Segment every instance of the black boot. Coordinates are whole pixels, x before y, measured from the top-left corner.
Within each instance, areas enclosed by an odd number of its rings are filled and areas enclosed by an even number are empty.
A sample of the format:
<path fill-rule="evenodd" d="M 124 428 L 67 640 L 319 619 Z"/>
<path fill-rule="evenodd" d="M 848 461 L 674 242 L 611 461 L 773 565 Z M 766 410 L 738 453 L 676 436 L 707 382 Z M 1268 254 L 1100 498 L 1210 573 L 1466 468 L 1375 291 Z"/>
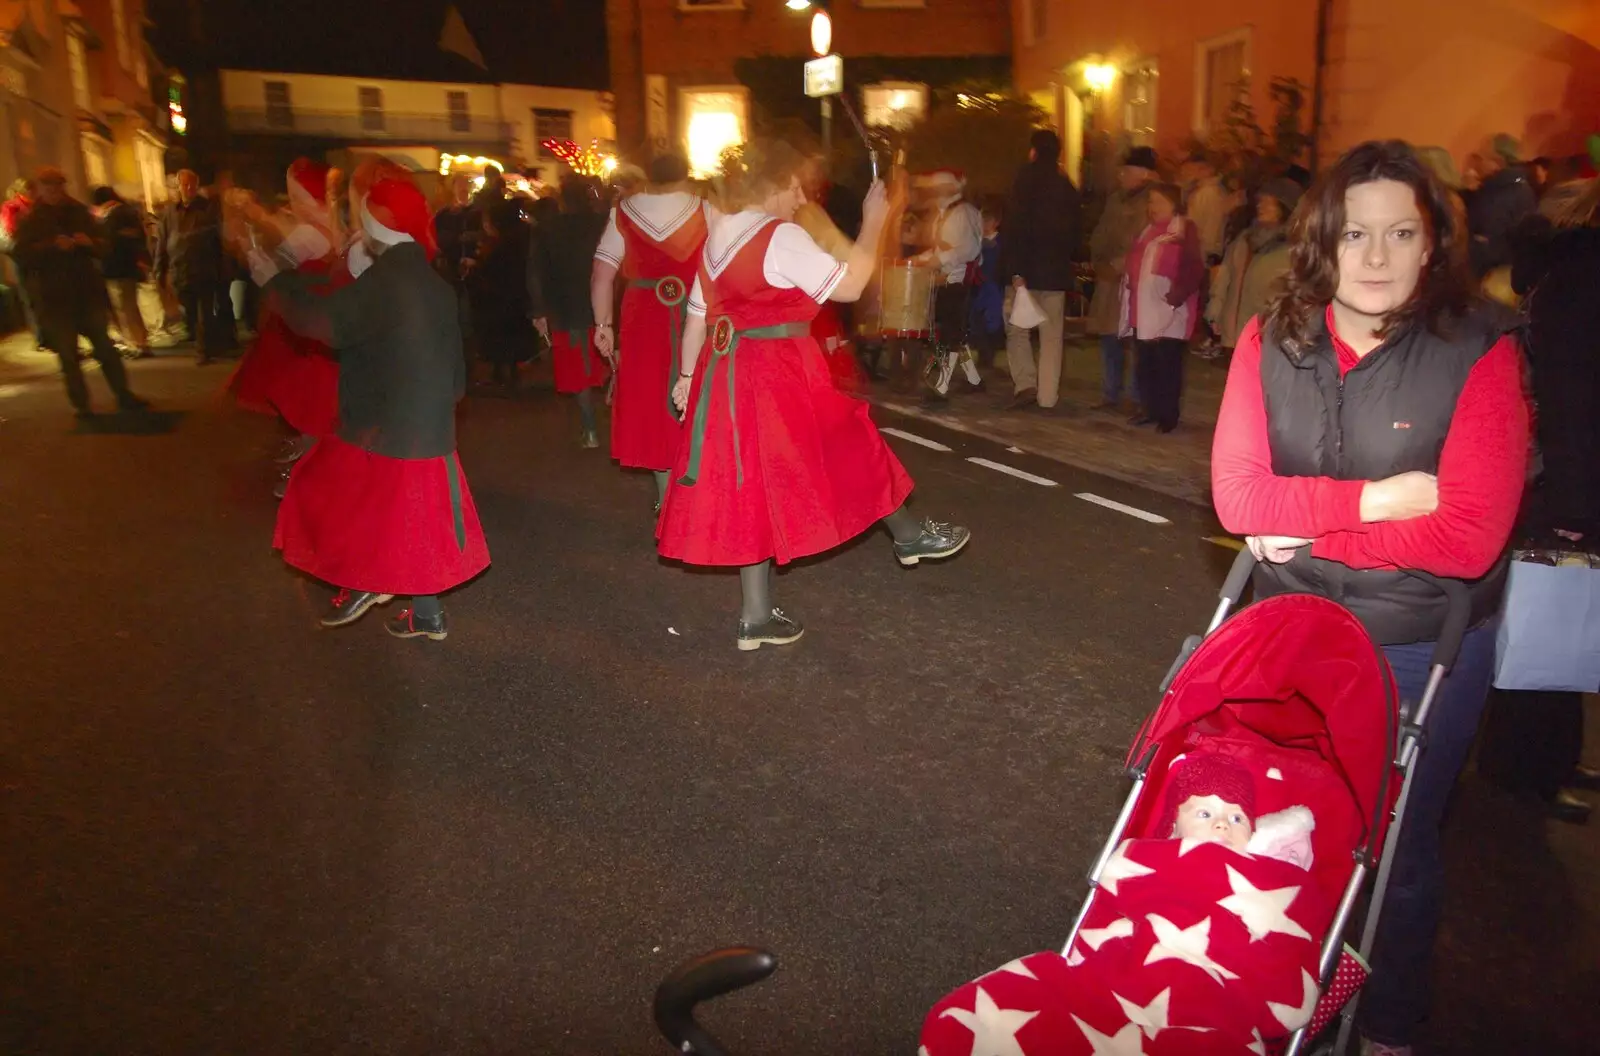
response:
<path fill-rule="evenodd" d="M 929 519 L 922 522 L 920 534 L 915 538 L 904 542 L 896 541 L 893 548 L 896 558 L 902 566 L 913 567 L 923 560 L 937 560 L 953 556 L 966 546 L 970 539 L 970 531 L 964 527 Z"/>
<path fill-rule="evenodd" d="M 742 620 L 738 624 L 737 646 L 740 651 L 750 651 L 758 649 L 763 645 L 788 646 L 803 637 L 804 629 L 801 622 L 787 616 L 781 609 L 772 608 L 770 618 L 757 626 Z"/>
<path fill-rule="evenodd" d="M 341 589 L 332 599 L 329 613 L 319 621 L 322 626 L 328 628 L 341 627 L 357 621 L 374 605 L 381 605 L 391 601 L 394 595 Z"/>
<path fill-rule="evenodd" d="M 400 612 L 396 618 L 385 622 L 385 629 L 392 635 L 399 638 L 426 637 L 431 640 L 440 641 L 447 639 L 448 631 L 443 609 L 431 616 L 418 616 L 413 608 L 408 607 Z"/>

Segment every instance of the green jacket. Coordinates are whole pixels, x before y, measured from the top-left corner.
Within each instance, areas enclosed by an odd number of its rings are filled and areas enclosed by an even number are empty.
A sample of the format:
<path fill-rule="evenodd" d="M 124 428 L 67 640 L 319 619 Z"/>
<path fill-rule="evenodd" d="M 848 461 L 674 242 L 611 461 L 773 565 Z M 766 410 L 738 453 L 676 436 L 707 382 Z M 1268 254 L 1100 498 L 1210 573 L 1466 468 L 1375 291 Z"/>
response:
<path fill-rule="evenodd" d="M 388 458 L 427 459 L 448 455 L 455 450 L 454 409 L 465 390 L 465 366 L 455 290 L 431 267 L 421 246 L 406 242 L 383 251 L 358 279 L 328 293 L 326 282 L 293 271 L 279 274 L 266 285 L 290 329 L 328 344 L 339 363 L 339 438 Z"/>
<path fill-rule="evenodd" d="M 1278 280 L 1289 271 L 1290 264 L 1285 225 L 1270 229 L 1253 225 L 1234 239 L 1225 252 L 1212 284 L 1206 318 L 1216 330 L 1223 345 L 1231 349 L 1236 345 L 1240 334 L 1250 318 L 1263 312 L 1276 291 Z"/>

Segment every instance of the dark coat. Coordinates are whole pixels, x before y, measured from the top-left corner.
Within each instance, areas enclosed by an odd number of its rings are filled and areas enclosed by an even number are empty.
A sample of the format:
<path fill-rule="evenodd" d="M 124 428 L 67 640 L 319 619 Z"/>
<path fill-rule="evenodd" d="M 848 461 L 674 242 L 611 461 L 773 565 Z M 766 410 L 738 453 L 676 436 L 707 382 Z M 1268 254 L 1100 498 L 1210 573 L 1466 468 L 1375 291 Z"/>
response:
<path fill-rule="evenodd" d="M 1020 275 L 1029 290 L 1065 291 L 1073 288 L 1074 269 L 1073 258 L 1081 237 L 1081 203 L 1078 190 L 1053 161 L 1031 161 L 1017 172 L 1002 222 L 1000 270 L 1003 284 L 1009 284 L 1012 276 Z"/>
<path fill-rule="evenodd" d="M 103 275 L 109 280 L 142 279 L 150 263 L 149 245 L 141 213 L 136 207 L 127 203 L 118 203 L 104 219 L 102 225 L 109 248 L 102 264 Z"/>
<path fill-rule="evenodd" d="M 528 286 L 528 264 L 531 238 L 528 226 L 518 221 L 485 243 L 483 253 L 465 280 L 472 309 L 473 327 L 481 342 L 481 352 L 486 359 L 498 363 L 521 362 L 531 358 L 535 348 L 531 318 L 533 305 Z"/>
<path fill-rule="evenodd" d="M 225 267 L 221 233 L 221 212 L 219 203 L 204 195 L 198 195 L 188 203 L 174 202 L 167 207 L 160 218 L 154 261 L 154 275 L 158 281 L 170 278 L 173 288 L 178 290 L 214 286 L 222 281 Z"/>
<path fill-rule="evenodd" d="M 103 230 L 86 205 L 74 199 L 67 198 L 53 206 L 40 201 L 18 222 L 13 253 L 43 313 L 69 309 L 82 300 L 104 302 L 106 294 L 98 259 L 107 250 Z M 56 245 L 57 236 L 72 238 L 79 235 L 88 237 L 90 244 L 64 249 Z"/>
<path fill-rule="evenodd" d="M 1468 225 L 1471 233 L 1470 260 L 1475 275 L 1481 277 L 1495 268 L 1512 264 L 1513 234 L 1520 224 L 1538 211 L 1538 194 L 1526 169 L 1519 165 L 1512 165 L 1490 176 L 1468 201 Z"/>
<path fill-rule="evenodd" d="M 551 331 L 589 329 L 594 323 L 590 280 L 594 253 L 605 230 L 607 217 L 591 212 L 560 213 L 543 222 L 534 233 L 534 250 L 530 258 L 530 291 L 534 299 L 533 315 L 548 318 Z"/>
<path fill-rule="evenodd" d="M 1519 249 L 1512 276 L 1514 289 L 1528 298 L 1529 333 L 1527 345 L 1537 410 L 1537 436 L 1544 456 L 1546 504 L 1552 527 L 1600 533 L 1600 347 L 1595 336 L 1600 333 L 1600 226 L 1556 229 L 1543 220 L 1531 229 Z"/>
<path fill-rule="evenodd" d="M 325 342 L 339 361 L 339 437 L 386 457 L 417 459 L 445 456 L 455 450 L 454 409 L 465 390 L 465 370 L 456 293 L 434 270 L 420 245 L 405 242 L 384 251 L 356 281 L 325 295 L 317 293 L 318 281 L 296 271 L 278 274 L 267 286 L 286 322 L 297 332 Z"/>

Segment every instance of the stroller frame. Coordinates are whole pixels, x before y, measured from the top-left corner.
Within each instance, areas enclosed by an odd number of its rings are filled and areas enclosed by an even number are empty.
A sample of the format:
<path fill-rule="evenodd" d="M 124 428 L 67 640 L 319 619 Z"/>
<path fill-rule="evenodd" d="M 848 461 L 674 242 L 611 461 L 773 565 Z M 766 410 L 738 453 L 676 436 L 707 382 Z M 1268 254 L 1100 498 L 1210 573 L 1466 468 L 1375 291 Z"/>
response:
<path fill-rule="evenodd" d="M 1376 865 L 1376 876 L 1358 947 L 1360 957 L 1370 959 L 1414 778 L 1415 762 L 1423 744 L 1426 720 L 1446 675 L 1455 662 L 1470 618 L 1470 600 L 1465 583 L 1411 570 L 1409 574 L 1427 581 L 1444 593 L 1449 603 L 1446 619 L 1432 657 L 1426 688 L 1411 714 L 1401 702 L 1397 743 L 1393 745 L 1393 766 L 1402 776 L 1400 793 L 1394 803 L 1386 837 L 1376 864 L 1364 849 L 1355 853 L 1355 863 L 1319 951 L 1319 993 L 1326 990 L 1338 965 L 1346 931 L 1368 876 Z M 1089 889 L 1061 951 L 1068 955 L 1094 903 L 1102 873 L 1122 842 L 1138 806 L 1148 773 L 1149 758 L 1132 761 L 1127 772 L 1133 783 L 1109 836 L 1087 876 Z M 1220 627 L 1240 600 L 1257 563 L 1248 549 L 1240 551 L 1219 593 L 1219 601 L 1205 633 L 1188 637 L 1161 685 L 1162 699 L 1201 642 Z M 1341 1024 L 1331 1053 L 1343 1054 L 1354 1032 L 1359 993 L 1340 1012 Z M 1291 1034 L 1284 1056 L 1298 1056 L 1310 1041 L 1305 1026 Z"/>

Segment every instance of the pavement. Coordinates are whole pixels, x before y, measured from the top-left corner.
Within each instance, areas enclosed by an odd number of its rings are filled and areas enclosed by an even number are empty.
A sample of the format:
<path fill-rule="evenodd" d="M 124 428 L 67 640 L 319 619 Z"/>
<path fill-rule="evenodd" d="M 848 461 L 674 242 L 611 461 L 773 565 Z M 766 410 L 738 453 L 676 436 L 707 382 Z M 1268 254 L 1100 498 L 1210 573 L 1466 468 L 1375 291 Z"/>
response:
<path fill-rule="evenodd" d="M 779 954 L 777 976 L 704 1010 L 733 1053 L 909 1055 L 926 1008 L 963 979 L 1063 939 L 1123 792 L 1119 764 L 1183 636 L 1203 626 L 1231 552 L 1204 507 L 1042 450 L 880 410 L 880 423 L 917 481 L 916 510 L 971 525 L 975 542 L 954 561 L 902 571 L 880 531 L 778 576 L 777 600 L 809 626 L 797 647 L 746 654 L 733 649 L 738 589 L 731 574 L 684 571 L 653 554 L 650 481 L 576 448 L 576 412 L 540 383 L 517 399 L 468 398 L 461 411 L 461 455 L 494 555 L 490 571 L 449 596 L 450 640 L 396 642 L 372 618 L 337 632 L 314 627 L 329 591 L 289 572 L 271 551 L 274 422 L 232 409 L 221 392 L 230 367 L 171 356 L 131 364 L 132 384 L 164 413 L 152 424 L 112 418 L 76 427 L 56 378 L 0 354 L 0 577 L 11 605 L 0 665 L 0 921 L 0 1052 L 21 1054 L 666 1053 L 650 1022 L 649 995 L 672 965 L 714 946 L 756 942 Z M 1587 1053 L 1600 1033 L 1600 846 L 1593 830 L 1556 825 L 1468 773 L 1445 839 L 1451 878 L 1429 1053 Z"/>

